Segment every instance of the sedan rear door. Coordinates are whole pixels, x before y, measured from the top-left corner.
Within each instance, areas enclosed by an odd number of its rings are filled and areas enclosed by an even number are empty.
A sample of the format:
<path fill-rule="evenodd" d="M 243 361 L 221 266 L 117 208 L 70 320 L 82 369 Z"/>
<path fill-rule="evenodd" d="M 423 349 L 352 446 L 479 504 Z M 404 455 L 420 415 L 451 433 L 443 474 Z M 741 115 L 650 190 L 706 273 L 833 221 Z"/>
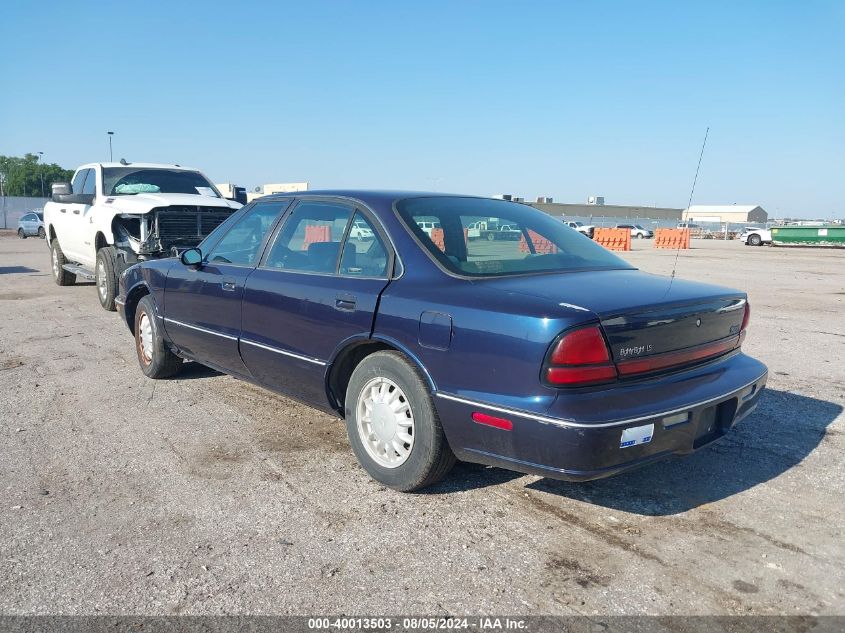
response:
<path fill-rule="evenodd" d="M 392 270 L 393 254 L 383 230 L 370 213 L 350 202 L 333 199 L 308 198 L 299 201 L 288 215 L 259 267 L 247 280 L 243 301 L 243 318 L 240 349 L 243 360 L 254 378 L 274 390 L 289 393 L 321 407 L 326 407 L 325 372 L 328 361 L 341 344 L 354 338 L 370 336 L 379 296 L 388 283 L 388 273 Z M 370 229 L 350 235 L 350 227 L 357 224 Z"/>

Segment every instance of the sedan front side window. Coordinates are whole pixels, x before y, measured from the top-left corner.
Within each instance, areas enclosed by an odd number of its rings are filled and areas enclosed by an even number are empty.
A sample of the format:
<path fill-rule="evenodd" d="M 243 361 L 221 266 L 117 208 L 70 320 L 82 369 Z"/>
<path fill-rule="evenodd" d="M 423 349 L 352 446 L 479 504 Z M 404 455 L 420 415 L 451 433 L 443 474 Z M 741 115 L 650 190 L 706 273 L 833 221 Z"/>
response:
<path fill-rule="evenodd" d="M 205 259 L 210 262 L 240 265 L 256 265 L 260 247 L 279 214 L 287 205 L 289 201 L 274 201 L 263 203 L 258 203 L 236 222 L 226 235 L 221 239 Z"/>

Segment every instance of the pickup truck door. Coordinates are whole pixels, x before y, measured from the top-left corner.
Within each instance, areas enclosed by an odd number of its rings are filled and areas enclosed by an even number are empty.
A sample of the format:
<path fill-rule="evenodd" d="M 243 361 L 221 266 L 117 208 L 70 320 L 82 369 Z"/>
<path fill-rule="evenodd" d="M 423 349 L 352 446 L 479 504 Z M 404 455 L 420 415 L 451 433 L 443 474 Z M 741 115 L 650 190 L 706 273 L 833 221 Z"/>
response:
<path fill-rule="evenodd" d="M 349 202 L 308 198 L 298 202 L 279 229 L 261 264 L 247 280 L 243 300 L 243 315 L 240 348 L 243 361 L 255 379 L 274 390 L 290 394 L 323 408 L 327 408 L 325 377 L 328 361 L 342 343 L 356 337 L 370 337 L 379 296 L 387 285 L 393 257 L 385 245 L 389 243 L 373 218 Z M 350 238 L 350 226 L 359 222 L 371 230 L 371 235 Z"/>
<path fill-rule="evenodd" d="M 93 251 L 93 238 L 87 237 L 91 230 L 88 215 L 91 209 L 91 205 L 76 203 L 60 204 L 60 212 L 62 225 L 62 234 L 57 233 L 60 239 L 60 245 L 67 259 L 71 261 L 78 262 L 93 268 L 96 255 Z M 88 168 L 78 172 L 74 178 L 72 184 L 74 194 L 94 194 L 96 190 L 96 169 Z M 87 246 L 86 241 L 92 243 Z"/>
<path fill-rule="evenodd" d="M 256 202 L 245 210 L 215 244 L 209 244 L 209 253 L 203 253 L 203 264 L 198 267 L 189 267 L 179 262 L 170 269 L 165 286 L 164 311 L 165 328 L 170 339 L 178 348 L 197 361 L 234 375 L 249 375 L 239 355 L 238 343 L 241 327 L 241 304 L 247 279 L 253 272 L 277 218 L 289 204 L 289 200 Z"/>

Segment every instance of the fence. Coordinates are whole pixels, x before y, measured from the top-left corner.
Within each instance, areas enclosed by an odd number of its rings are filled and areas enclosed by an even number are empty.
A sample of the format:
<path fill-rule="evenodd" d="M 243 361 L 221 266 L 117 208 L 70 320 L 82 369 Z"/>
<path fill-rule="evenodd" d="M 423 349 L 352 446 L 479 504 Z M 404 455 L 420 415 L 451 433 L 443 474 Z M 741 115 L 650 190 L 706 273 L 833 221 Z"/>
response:
<path fill-rule="evenodd" d="M 639 225 L 644 229 L 654 231 L 659 228 L 676 228 L 680 220 L 659 219 L 640 217 L 584 216 L 567 215 L 563 220 L 581 222 L 585 225 L 591 225 L 602 228 L 612 228 L 619 224 Z M 757 223 L 751 222 L 743 223 L 695 222 L 696 227 L 691 230 L 691 238 L 696 239 L 735 239 L 745 226 L 767 226 L 767 223 Z"/>
<path fill-rule="evenodd" d="M 0 198 L 0 229 L 17 229 L 18 220 L 25 214 L 29 212 L 42 212 L 44 204 L 49 201 L 49 198 L 33 197 L 14 197 L 4 196 Z"/>

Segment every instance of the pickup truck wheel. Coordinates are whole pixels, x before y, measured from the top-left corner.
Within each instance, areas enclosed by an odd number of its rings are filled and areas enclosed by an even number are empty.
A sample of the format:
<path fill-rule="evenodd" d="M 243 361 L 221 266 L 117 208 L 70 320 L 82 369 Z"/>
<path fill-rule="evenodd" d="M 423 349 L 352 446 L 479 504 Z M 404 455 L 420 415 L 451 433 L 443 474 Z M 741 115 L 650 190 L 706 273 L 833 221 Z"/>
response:
<path fill-rule="evenodd" d="M 155 318 L 155 306 L 151 297 L 147 295 L 140 300 L 136 309 L 134 327 L 136 350 L 140 367 L 143 373 L 148 377 L 154 379 L 166 378 L 172 376 L 178 372 L 182 364 L 182 359 L 177 356 L 169 349 L 159 331 L 157 322 Z"/>
<path fill-rule="evenodd" d="M 762 240 L 760 236 L 756 234 L 753 234 L 748 237 L 747 242 L 749 244 L 753 246 L 760 246 L 762 242 Z"/>
<path fill-rule="evenodd" d="M 18 232 L 18 237 L 21 239 L 26 239 L 27 236 L 22 228 L 19 228 L 17 234 Z"/>
<path fill-rule="evenodd" d="M 352 372 L 345 399 L 345 415 L 349 440 L 355 456 L 366 471 L 374 479 L 398 491 L 409 492 L 432 485 L 443 478 L 457 461 L 448 444 L 426 383 L 418 369 L 411 364 L 402 353 L 382 350 L 367 357 Z"/>
<path fill-rule="evenodd" d="M 495 239 L 495 235 L 491 232 L 490 231 L 487 235 L 487 240 L 490 241 L 494 241 Z"/>
<path fill-rule="evenodd" d="M 76 275 L 63 269 L 63 265 L 67 263 L 59 244 L 58 239 L 54 237 L 51 247 L 51 263 L 54 280 L 58 286 L 67 286 L 74 285 L 76 281 Z"/>
<path fill-rule="evenodd" d="M 96 262 L 95 277 L 99 299 L 103 308 L 108 311 L 115 311 L 115 299 L 117 288 L 117 279 L 114 270 L 114 256 L 111 247 L 103 247 L 97 253 Z"/>

